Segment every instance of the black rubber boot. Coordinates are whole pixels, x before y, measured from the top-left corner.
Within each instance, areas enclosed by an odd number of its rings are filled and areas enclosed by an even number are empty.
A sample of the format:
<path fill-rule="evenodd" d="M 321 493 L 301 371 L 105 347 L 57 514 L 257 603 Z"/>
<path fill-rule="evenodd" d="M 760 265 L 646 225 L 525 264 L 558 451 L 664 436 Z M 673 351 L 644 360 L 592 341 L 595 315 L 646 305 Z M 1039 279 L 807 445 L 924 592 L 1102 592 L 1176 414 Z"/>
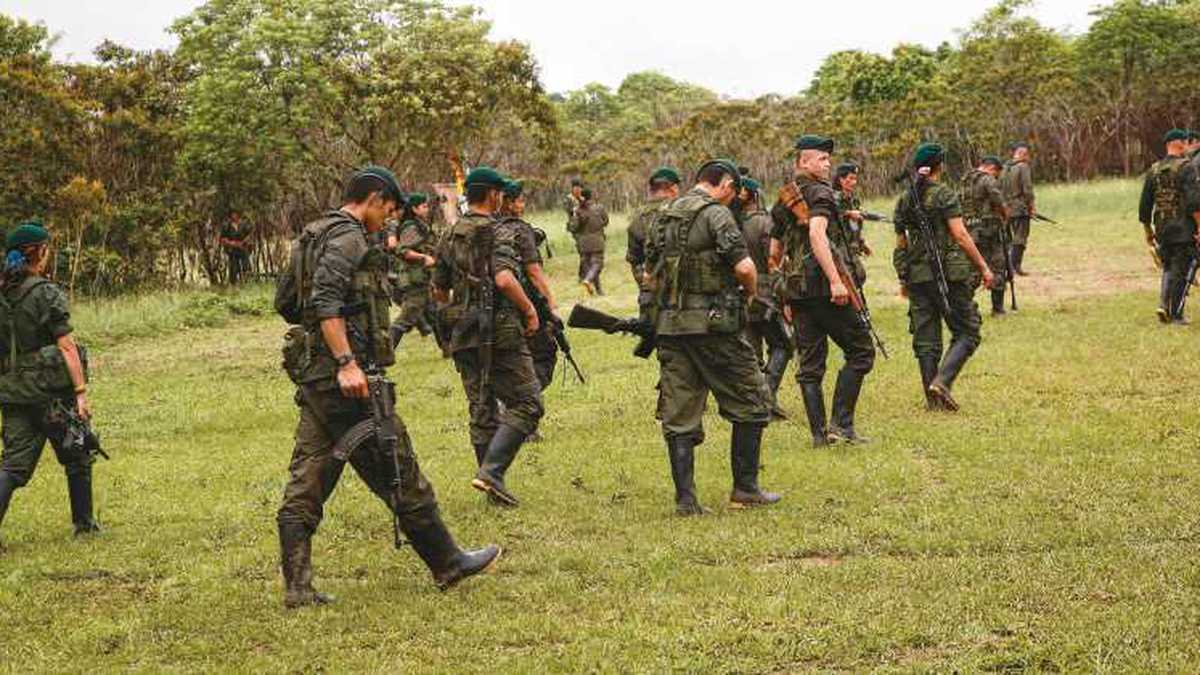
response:
<path fill-rule="evenodd" d="M 974 353 L 974 348 L 966 342 L 959 341 L 952 344 L 945 356 L 939 370 L 930 385 L 929 392 L 938 399 L 946 409 L 955 412 L 959 410 L 959 406 L 950 393 L 954 382 L 969 358 Z"/>
<path fill-rule="evenodd" d="M 926 409 L 932 411 L 945 409 L 940 399 L 934 396 L 930 391 L 930 387 L 937 374 L 939 364 L 936 357 L 928 356 L 919 358 L 918 361 L 921 377 L 923 394 L 926 400 Z"/>
<path fill-rule="evenodd" d="M 441 518 L 439 509 L 435 506 L 417 516 L 402 519 L 402 527 L 413 548 L 429 568 L 436 584 L 443 591 L 465 579 L 485 571 L 497 561 L 502 552 L 498 546 L 490 545 L 478 550 L 466 551 L 458 547 Z"/>
<path fill-rule="evenodd" d="M 800 383 L 801 393 L 806 412 L 814 447 L 824 447 L 830 444 L 827 426 L 826 413 L 822 388 L 820 383 L 807 383 Z"/>
<path fill-rule="evenodd" d="M 676 436 L 667 440 L 667 444 L 671 469 L 672 478 L 675 489 L 676 514 L 680 516 L 702 515 L 704 512 L 698 501 L 694 480 L 694 439 L 690 437 L 682 437 Z"/>
<path fill-rule="evenodd" d="M 778 392 L 792 356 L 786 349 L 775 348 L 770 350 L 767 362 L 764 368 L 764 375 L 772 397 L 772 416 L 777 419 L 787 420 L 788 416 L 778 403 Z"/>
<path fill-rule="evenodd" d="M 491 496 L 499 503 L 509 506 L 519 506 L 519 500 L 506 489 L 504 482 L 505 474 L 515 459 L 526 437 L 524 433 L 508 425 L 503 425 L 498 428 L 491 441 L 476 477 L 471 483 L 474 488 Z"/>
<path fill-rule="evenodd" d="M 305 525 L 297 523 L 280 523 L 278 527 L 281 547 L 282 569 L 285 585 L 285 607 L 291 609 L 312 605 L 323 605 L 334 602 L 333 596 L 318 592 L 312 587 L 311 546 L 311 534 Z"/>
<path fill-rule="evenodd" d="M 1027 272 L 1023 269 L 1023 260 L 1026 248 L 1024 245 L 1018 245 L 1014 244 L 1012 247 L 1011 259 L 1015 274 L 1022 276 L 1027 276 Z"/>
<path fill-rule="evenodd" d="M 830 441 L 854 444 L 862 444 L 869 443 L 868 439 L 858 436 L 855 430 L 854 419 L 857 402 L 865 379 L 865 375 L 849 368 L 844 368 L 839 372 L 832 402 L 832 414 L 829 435 Z"/>
<path fill-rule="evenodd" d="M 0 525 L 1 527 L 13 495 L 18 486 L 16 480 L 6 471 L 0 470 Z"/>
<path fill-rule="evenodd" d="M 67 482 L 72 522 L 74 526 L 74 535 L 79 536 L 90 533 L 97 532 L 101 529 L 94 517 L 93 508 L 92 479 L 92 472 L 90 464 L 82 471 L 67 474 Z"/>
<path fill-rule="evenodd" d="M 389 329 L 389 334 L 393 349 L 396 349 L 408 330 L 397 324 L 392 324 Z"/>
<path fill-rule="evenodd" d="M 1005 309 L 1005 295 L 1006 295 L 1004 287 L 991 290 L 992 310 L 992 315 L 1004 315 L 1007 313 Z"/>
<path fill-rule="evenodd" d="M 761 423 L 734 423 L 731 438 L 731 464 L 734 484 L 730 499 L 730 507 L 736 509 L 749 508 L 777 503 L 782 499 L 780 494 L 762 491 L 758 484 L 758 475 L 760 466 L 761 446 L 765 425 Z"/>

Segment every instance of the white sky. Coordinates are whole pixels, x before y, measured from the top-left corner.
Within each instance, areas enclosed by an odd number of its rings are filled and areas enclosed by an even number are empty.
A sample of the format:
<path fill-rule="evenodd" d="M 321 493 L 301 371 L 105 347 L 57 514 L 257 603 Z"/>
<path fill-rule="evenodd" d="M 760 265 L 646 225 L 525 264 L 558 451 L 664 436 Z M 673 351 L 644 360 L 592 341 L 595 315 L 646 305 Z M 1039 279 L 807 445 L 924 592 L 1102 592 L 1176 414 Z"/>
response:
<path fill-rule="evenodd" d="M 957 38 L 957 33 L 994 4 L 994 0 L 924 0 L 900 3 L 893 0 L 823 1 L 739 0 L 735 2 L 658 2 L 643 0 L 473 0 L 494 23 L 494 38 L 516 38 L 531 45 L 541 66 L 543 81 L 550 91 L 565 91 L 594 81 L 616 87 L 627 73 L 652 69 L 738 98 L 772 92 L 790 95 L 806 88 L 816 68 L 827 54 L 852 47 L 888 53 L 899 42 L 915 42 L 931 46 Z M 106 38 L 141 49 L 172 46 L 172 38 L 164 31 L 174 19 L 202 3 L 197 0 L 0 0 L 0 11 L 44 24 L 61 37 L 55 52 L 62 59 L 90 61 L 92 48 Z M 1038 0 L 1031 13 L 1046 25 L 1082 32 L 1090 23 L 1089 10 L 1105 2 L 1098 0 Z"/>

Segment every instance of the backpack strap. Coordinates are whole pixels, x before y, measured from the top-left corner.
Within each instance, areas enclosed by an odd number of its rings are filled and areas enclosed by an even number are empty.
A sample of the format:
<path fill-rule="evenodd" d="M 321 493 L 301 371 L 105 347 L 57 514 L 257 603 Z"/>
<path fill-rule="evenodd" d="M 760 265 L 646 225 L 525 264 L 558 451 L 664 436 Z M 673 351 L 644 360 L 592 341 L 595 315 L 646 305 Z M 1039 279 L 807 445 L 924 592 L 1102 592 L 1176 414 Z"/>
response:
<path fill-rule="evenodd" d="M 679 249 L 679 259 L 674 271 L 674 277 L 671 281 L 671 291 L 670 306 L 678 306 L 682 296 L 682 291 L 680 287 L 680 280 L 682 272 L 691 261 L 692 257 L 687 247 L 687 243 L 690 237 L 690 232 L 701 213 L 713 206 L 720 205 L 715 201 L 707 201 L 699 208 L 694 211 L 689 219 L 683 222 L 676 233 L 676 245 Z"/>
<path fill-rule="evenodd" d="M 43 277 L 31 275 L 25 278 L 17 287 L 17 292 L 15 300 L 9 301 L 6 292 L 0 291 L 0 306 L 4 309 L 7 316 L 7 327 L 9 346 L 8 360 L 6 364 L 6 370 L 16 363 L 18 353 L 15 327 L 16 323 L 16 310 L 30 293 L 42 286 L 51 282 Z"/>
<path fill-rule="evenodd" d="M 345 226 L 358 226 L 356 222 L 341 212 L 337 211 L 328 215 L 320 227 L 305 231 L 301 236 L 305 240 L 301 250 L 299 264 L 295 266 L 295 280 L 297 296 L 297 306 L 303 315 L 307 308 L 309 298 L 306 297 L 304 280 L 308 278 L 309 272 L 307 265 L 310 251 L 325 244 L 333 233 Z"/>

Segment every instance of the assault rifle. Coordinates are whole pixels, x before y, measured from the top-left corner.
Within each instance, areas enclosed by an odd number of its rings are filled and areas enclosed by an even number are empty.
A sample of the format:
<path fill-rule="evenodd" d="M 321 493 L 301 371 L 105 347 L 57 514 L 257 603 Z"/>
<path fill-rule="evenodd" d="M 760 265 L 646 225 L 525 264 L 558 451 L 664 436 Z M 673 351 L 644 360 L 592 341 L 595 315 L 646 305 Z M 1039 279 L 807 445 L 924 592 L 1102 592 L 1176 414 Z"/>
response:
<path fill-rule="evenodd" d="M 479 246 L 477 250 L 482 250 L 484 259 L 480 273 L 480 306 L 478 315 L 479 345 L 479 365 L 481 373 L 480 384 L 480 395 L 483 400 L 489 399 L 492 383 L 493 354 L 495 343 L 495 273 L 493 267 L 493 252 L 495 240 L 494 226 L 490 223 L 477 229 L 477 234 Z"/>
<path fill-rule="evenodd" d="M 641 339 L 633 353 L 639 358 L 648 359 L 656 347 L 656 333 L 653 326 L 639 318 L 621 319 L 592 308 L 577 304 L 572 310 L 567 322 L 568 326 L 585 330 L 601 330 L 608 334 L 623 333 L 637 336 Z"/>
<path fill-rule="evenodd" d="M 564 358 L 574 371 L 581 384 L 586 384 L 586 379 L 575 359 L 574 359 L 571 346 L 566 336 L 563 323 L 552 311 L 546 297 L 531 283 L 525 282 L 523 286 L 526 293 L 534 307 L 541 325 L 550 332 Z"/>
<path fill-rule="evenodd" d="M 1039 221 L 1048 223 L 1054 225 L 1060 225 L 1060 223 L 1050 218 L 1039 213 L 1036 213 L 1031 216 L 1032 219 Z"/>
<path fill-rule="evenodd" d="M 1186 303 L 1192 287 L 1196 282 L 1198 271 L 1200 268 L 1200 246 L 1194 252 L 1188 267 L 1184 291 L 1175 310 L 1175 317 L 1182 317 Z"/>
<path fill-rule="evenodd" d="M 109 456 L 103 449 L 99 437 L 92 428 L 90 421 L 81 416 L 73 406 L 60 400 L 54 400 L 49 416 L 51 425 L 61 427 L 64 431 L 62 444 L 67 455 L 87 457 L 91 462 L 98 456 L 108 460 Z"/>
<path fill-rule="evenodd" d="M 866 211 L 859 211 L 865 221 L 873 222 L 892 223 L 893 221 L 882 214 Z"/>
<path fill-rule="evenodd" d="M 945 314 L 948 315 L 952 312 L 949 300 L 949 288 L 943 262 L 935 236 L 934 229 L 922 205 L 920 186 L 921 181 L 929 179 L 914 170 L 909 172 L 907 190 L 911 215 L 916 221 L 929 263 L 933 269 L 933 274 Z M 911 235 L 908 242 L 911 246 Z"/>
<path fill-rule="evenodd" d="M 1007 222 L 1001 222 L 1000 227 L 1000 237 L 1006 269 L 1006 274 L 1011 293 L 1011 310 L 1018 311 L 1015 282 L 1016 275 L 1012 259 L 1011 246 L 1011 235 L 1010 224 Z"/>

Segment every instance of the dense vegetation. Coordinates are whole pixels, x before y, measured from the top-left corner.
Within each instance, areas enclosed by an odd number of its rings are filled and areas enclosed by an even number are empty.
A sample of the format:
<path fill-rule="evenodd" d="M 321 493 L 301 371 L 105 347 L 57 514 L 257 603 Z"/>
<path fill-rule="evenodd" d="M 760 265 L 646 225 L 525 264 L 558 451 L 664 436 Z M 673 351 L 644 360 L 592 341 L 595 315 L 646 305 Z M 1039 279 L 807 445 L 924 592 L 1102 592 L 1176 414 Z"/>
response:
<path fill-rule="evenodd" d="M 50 28 L 0 16 L 0 103 L 7 115 L 0 131 L 0 154 L 12 162 L 0 178 L 0 224 L 32 216 L 46 217 L 58 233 L 58 279 L 90 293 L 221 277 L 215 232 L 230 209 L 243 210 L 259 226 L 255 265 L 266 272 L 280 264 L 283 236 L 330 202 L 347 170 L 370 160 L 395 167 L 410 186 L 454 181 L 453 163 L 493 163 L 529 180 L 535 201 L 548 206 L 569 175 L 583 175 L 618 209 L 639 198 L 646 171 L 662 162 L 689 168 L 708 155 L 732 155 L 774 184 L 788 168 L 779 158 L 799 129 L 837 136 L 842 156 L 864 163 L 867 188 L 880 193 L 914 142 L 936 138 L 948 145 L 955 170 L 1018 137 L 1034 141 L 1040 179 L 1066 180 L 1138 172 L 1155 156 L 1165 127 L 1196 125 L 1200 3 L 1195 0 L 1117 0 L 1099 9 L 1087 33 L 1068 36 L 1022 15 L 1026 0 L 1003 0 L 951 42 L 932 50 L 905 43 L 886 56 L 856 51 L 831 54 L 802 93 L 736 101 L 653 72 L 633 73 L 614 91 L 598 83 L 568 93 L 545 93 L 527 45 L 489 40 L 489 25 L 474 9 L 450 8 L 435 0 L 211 0 L 172 26 L 180 42 L 175 51 L 138 52 L 109 42 L 98 47 L 94 64 L 57 64 L 50 55 Z"/>

